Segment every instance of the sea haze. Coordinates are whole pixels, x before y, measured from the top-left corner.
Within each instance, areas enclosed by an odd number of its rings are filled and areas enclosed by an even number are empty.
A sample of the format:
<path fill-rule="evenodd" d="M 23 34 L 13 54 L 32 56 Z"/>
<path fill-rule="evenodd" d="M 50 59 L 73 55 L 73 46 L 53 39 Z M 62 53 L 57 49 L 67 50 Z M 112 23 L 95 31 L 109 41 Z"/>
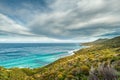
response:
<path fill-rule="evenodd" d="M 3 66 L 7 68 L 19 67 L 20 68 L 35 68 L 44 66 L 53 62 L 58 59 L 66 56 L 71 55 L 73 50 L 82 48 L 85 46 L 82 46 L 78 43 L 1 43 L 0 46 L 0 66 Z"/>

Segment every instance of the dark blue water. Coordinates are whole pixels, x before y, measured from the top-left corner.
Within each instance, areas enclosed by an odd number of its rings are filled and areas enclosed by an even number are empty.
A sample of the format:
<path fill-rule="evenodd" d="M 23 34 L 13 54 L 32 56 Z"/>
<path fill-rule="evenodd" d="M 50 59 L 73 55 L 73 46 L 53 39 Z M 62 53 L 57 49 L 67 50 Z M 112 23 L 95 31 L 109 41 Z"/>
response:
<path fill-rule="evenodd" d="M 76 43 L 0 43 L 0 66 L 3 66 L 7 68 L 17 67 L 21 68 L 25 67 L 26 68 L 35 68 L 47 65 L 48 64 L 53 62 L 58 59 L 66 56 L 71 55 L 71 53 L 73 50 L 82 48 L 84 46 L 80 46 L 80 44 Z"/>

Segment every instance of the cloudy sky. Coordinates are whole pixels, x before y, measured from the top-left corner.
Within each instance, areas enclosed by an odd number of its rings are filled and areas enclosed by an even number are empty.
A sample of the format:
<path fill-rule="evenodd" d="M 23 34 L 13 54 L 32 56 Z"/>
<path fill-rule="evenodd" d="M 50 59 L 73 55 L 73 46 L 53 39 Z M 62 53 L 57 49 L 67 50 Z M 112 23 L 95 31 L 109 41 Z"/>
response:
<path fill-rule="evenodd" d="M 108 37 L 109 38 L 120 35 L 120 0 L 0 0 L 0 42 L 74 42 L 91 41 L 100 38 L 104 38 Z"/>

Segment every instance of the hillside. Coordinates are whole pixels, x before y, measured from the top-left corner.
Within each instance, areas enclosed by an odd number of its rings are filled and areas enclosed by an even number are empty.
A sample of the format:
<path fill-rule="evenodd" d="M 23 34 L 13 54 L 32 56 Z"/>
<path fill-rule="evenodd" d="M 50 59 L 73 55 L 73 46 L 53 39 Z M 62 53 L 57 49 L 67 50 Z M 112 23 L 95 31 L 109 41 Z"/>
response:
<path fill-rule="evenodd" d="M 21 68 L 23 69 L 16 68 L 6 69 L 2 67 L 0 69 L 0 80 L 120 80 L 120 36 L 110 39 L 100 39 L 94 42 L 89 43 L 85 43 L 82 45 L 92 45 L 91 47 L 85 48 L 78 51 L 74 52 L 75 54 L 71 56 L 66 57 L 58 60 L 53 63 L 50 64 L 44 67 L 40 68 L 31 69 L 27 68 Z"/>
<path fill-rule="evenodd" d="M 109 39 L 99 39 L 97 40 L 92 42 L 82 43 L 84 45 L 92 45 L 99 44 L 108 40 Z"/>

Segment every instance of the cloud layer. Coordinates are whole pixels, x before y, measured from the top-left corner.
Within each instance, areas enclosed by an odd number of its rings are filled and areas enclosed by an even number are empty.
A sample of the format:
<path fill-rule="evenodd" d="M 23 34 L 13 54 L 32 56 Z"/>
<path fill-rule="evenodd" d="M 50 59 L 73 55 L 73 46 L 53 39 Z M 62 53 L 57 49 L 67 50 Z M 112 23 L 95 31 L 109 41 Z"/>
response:
<path fill-rule="evenodd" d="M 88 37 L 95 37 L 100 36 L 105 34 L 114 32 L 120 28 L 120 11 L 119 4 L 120 6 L 120 1 L 116 0 L 108 0 L 110 1 L 104 0 L 73 0 L 57 0 L 52 4 L 50 5 L 52 12 L 44 14 L 39 14 L 35 17 L 30 25 L 29 25 L 32 31 L 33 32 L 37 34 L 41 34 L 46 35 L 49 37 L 62 38 L 71 38 Z"/>
<path fill-rule="evenodd" d="M 0 14 L 0 33 L 1 37 L 3 34 L 4 36 L 11 35 L 31 35 L 33 34 L 29 32 L 29 31 L 30 30 L 25 27 L 18 24 L 6 16 L 2 14 Z"/>
<path fill-rule="evenodd" d="M 20 6 L 15 9 L 15 13 L 12 14 L 12 8 L 8 6 L 4 6 L 6 2 L 2 3 L 2 4 L 0 7 L 1 14 L 0 15 L 0 23 L 3 23 L 1 24 L 0 25 L 0 33 L 1 35 L 10 34 L 15 34 L 21 36 L 25 36 L 36 37 L 40 38 L 41 37 L 46 37 L 48 41 L 49 39 L 47 38 L 51 38 L 61 40 L 69 40 L 69 39 L 73 40 L 96 39 L 102 37 L 111 37 L 115 36 L 120 35 L 120 10 L 119 4 L 120 6 L 120 1 L 118 0 L 45 0 L 47 1 L 41 0 L 44 2 L 39 2 L 37 3 L 30 0 L 32 2 L 27 2 L 23 1 Z"/>

